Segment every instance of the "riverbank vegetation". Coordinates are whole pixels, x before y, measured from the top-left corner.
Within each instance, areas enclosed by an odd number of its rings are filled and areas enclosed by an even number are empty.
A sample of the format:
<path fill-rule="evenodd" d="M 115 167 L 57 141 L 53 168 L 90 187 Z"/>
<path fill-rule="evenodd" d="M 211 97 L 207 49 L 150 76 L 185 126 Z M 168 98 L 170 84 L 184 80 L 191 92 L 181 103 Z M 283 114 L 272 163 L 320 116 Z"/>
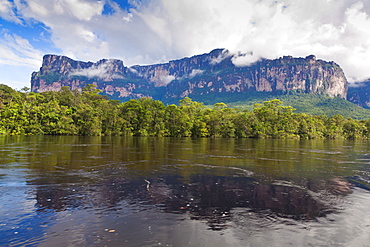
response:
<path fill-rule="evenodd" d="M 348 117 L 359 120 L 368 119 L 370 115 L 370 110 L 359 106 L 343 98 L 330 96 L 325 94 L 308 94 L 301 91 L 295 91 L 282 92 L 256 92 L 230 93 L 214 93 L 210 95 L 203 96 L 195 95 L 191 96 L 192 100 L 204 102 L 205 105 L 212 105 L 219 102 L 224 102 L 230 107 L 245 110 L 253 111 L 255 104 L 276 99 L 281 100 L 285 106 L 291 106 L 296 109 L 294 113 L 304 113 L 314 115 L 323 115 L 332 116 L 339 114 L 347 118 Z M 163 102 L 167 102 L 170 100 L 166 100 Z M 178 103 L 173 101 L 170 103 Z"/>
<path fill-rule="evenodd" d="M 18 92 L 5 85 L 0 85 L 0 134 L 11 135 L 114 135 L 190 137 L 224 137 L 247 138 L 286 138 L 309 139 L 370 139 L 370 120 L 355 120 L 338 114 L 330 117 L 323 115 L 313 115 L 302 113 L 295 113 L 295 108 L 288 106 L 282 106 L 282 102 L 277 99 L 266 101 L 262 104 L 255 104 L 253 110 L 242 110 L 234 108 L 229 108 L 225 103 L 217 103 L 211 108 L 205 107 L 202 103 L 186 98 L 180 100 L 179 105 L 172 104 L 166 106 L 162 102 L 148 98 L 142 98 L 123 102 L 112 100 L 105 96 L 100 95 L 98 90 L 92 85 L 85 87 L 81 92 L 64 87 L 58 92 L 51 92 L 35 93 L 25 90 Z"/>

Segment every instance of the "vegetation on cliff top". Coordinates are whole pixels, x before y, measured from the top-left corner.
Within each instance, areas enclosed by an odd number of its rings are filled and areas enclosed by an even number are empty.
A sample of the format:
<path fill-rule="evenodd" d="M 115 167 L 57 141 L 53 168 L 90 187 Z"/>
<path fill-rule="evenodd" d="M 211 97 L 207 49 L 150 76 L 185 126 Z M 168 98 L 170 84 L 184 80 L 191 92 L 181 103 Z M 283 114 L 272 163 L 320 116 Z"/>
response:
<path fill-rule="evenodd" d="M 312 139 L 319 138 L 336 139 L 340 138 L 353 139 L 368 139 L 370 135 L 370 120 L 355 120 L 338 114 L 331 117 L 323 115 L 311 115 L 303 113 L 294 113 L 295 109 L 290 106 L 282 106 L 282 102 L 278 99 L 266 101 L 262 104 L 255 104 L 252 111 L 230 108 L 224 103 L 217 103 L 211 108 L 207 108 L 201 103 L 185 98 L 181 100 L 179 105 L 173 104 L 166 106 L 160 101 L 148 98 L 134 99 L 124 102 L 110 100 L 105 96 L 100 95 L 98 90 L 92 85 L 87 86 L 80 92 L 76 90 L 72 91 L 67 87 L 63 87 L 59 92 L 51 92 L 35 93 L 26 91 L 22 92 L 15 91 L 8 86 L 0 85 L 0 133 L 14 135 L 129 135 L 138 136 L 209 137 L 262 138 L 289 138 Z"/>

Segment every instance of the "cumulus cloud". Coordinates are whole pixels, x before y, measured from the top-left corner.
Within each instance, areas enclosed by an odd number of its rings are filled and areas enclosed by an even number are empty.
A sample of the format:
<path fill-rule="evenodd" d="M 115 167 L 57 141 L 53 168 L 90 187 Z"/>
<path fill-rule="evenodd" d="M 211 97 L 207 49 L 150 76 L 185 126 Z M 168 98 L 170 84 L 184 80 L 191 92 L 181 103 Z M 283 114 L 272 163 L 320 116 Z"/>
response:
<path fill-rule="evenodd" d="M 53 45 L 65 55 L 76 59 L 97 61 L 102 58 L 118 58 L 124 60 L 126 65 L 155 63 L 208 52 L 216 48 L 226 48 L 234 55 L 233 62 L 238 66 L 243 66 L 262 58 L 275 58 L 287 55 L 304 57 L 314 53 L 318 58 L 339 63 L 351 82 L 364 80 L 370 77 L 370 15 L 370 2 L 363 0 L 275 0 L 235 0 L 231 2 L 226 0 L 157 0 L 129 1 L 132 8 L 122 9 L 113 0 L 61 0 L 57 1 L 43 0 L 34 0 L 12 1 L 0 0 L 0 14 L 2 18 L 16 22 L 20 20 L 30 20 L 39 22 L 49 28 Z M 103 11 L 108 5 L 113 10 L 108 14 Z"/>

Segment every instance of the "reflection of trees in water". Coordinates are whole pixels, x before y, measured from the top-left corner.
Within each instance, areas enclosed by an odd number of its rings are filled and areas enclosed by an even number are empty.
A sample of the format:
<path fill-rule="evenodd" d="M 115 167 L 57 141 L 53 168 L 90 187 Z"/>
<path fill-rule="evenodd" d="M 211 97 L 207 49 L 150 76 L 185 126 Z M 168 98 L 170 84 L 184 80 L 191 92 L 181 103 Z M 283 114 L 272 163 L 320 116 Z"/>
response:
<path fill-rule="evenodd" d="M 228 177 L 205 175 L 195 175 L 187 183 L 181 182 L 181 178 L 177 176 L 164 176 L 159 179 L 150 179 L 132 180 L 128 178 L 123 178 L 112 181 L 107 180 L 100 184 L 92 186 L 92 184 L 67 186 L 39 186 L 36 193 L 37 201 L 37 206 L 40 210 L 51 209 L 57 211 L 61 211 L 73 208 L 110 210 L 120 210 L 122 201 L 126 202 L 134 207 L 140 207 L 144 205 L 154 205 L 165 212 L 181 214 L 188 213 L 191 219 L 205 220 L 212 230 L 222 229 L 231 219 L 233 209 L 244 208 L 252 212 L 269 212 L 278 216 L 298 220 L 310 220 L 321 217 L 334 210 L 333 204 L 329 203 L 329 198 L 345 195 L 351 192 L 348 182 L 338 178 L 327 181 L 316 181 L 298 185 L 282 181 L 275 181 L 274 183 L 260 182 L 248 177 Z"/>

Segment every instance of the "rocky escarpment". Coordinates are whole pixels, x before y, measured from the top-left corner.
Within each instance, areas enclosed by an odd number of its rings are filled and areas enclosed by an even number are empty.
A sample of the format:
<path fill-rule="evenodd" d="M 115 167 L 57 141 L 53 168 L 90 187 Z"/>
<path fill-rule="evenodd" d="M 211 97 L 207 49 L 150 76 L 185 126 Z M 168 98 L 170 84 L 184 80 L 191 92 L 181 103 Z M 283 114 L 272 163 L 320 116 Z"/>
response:
<path fill-rule="evenodd" d="M 348 91 L 347 100 L 352 102 L 362 107 L 370 109 L 370 80 L 364 82 L 352 84 Z"/>
<path fill-rule="evenodd" d="M 273 60 L 262 59 L 247 66 L 237 62 L 239 58 L 244 58 L 245 54 L 232 54 L 222 49 L 216 49 L 209 53 L 172 61 L 167 63 L 144 66 L 138 66 L 126 67 L 121 60 L 107 59 L 100 60 L 96 63 L 76 61 L 64 56 L 50 55 L 44 55 L 42 66 L 39 71 L 32 74 L 31 87 L 32 92 L 54 91 L 58 90 L 63 86 L 68 86 L 72 89 L 80 89 L 89 84 L 94 84 L 105 93 L 116 99 L 123 99 L 136 98 L 145 96 L 157 99 L 174 98 L 196 95 L 205 95 L 215 93 L 227 93 L 252 91 L 261 92 L 286 92 L 292 90 L 297 90 L 305 93 L 316 94 L 326 94 L 346 98 L 347 94 L 348 84 L 345 76 L 338 64 L 317 59 L 312 55 L 305 58 L 295 58 L 288 56 Z"/>

